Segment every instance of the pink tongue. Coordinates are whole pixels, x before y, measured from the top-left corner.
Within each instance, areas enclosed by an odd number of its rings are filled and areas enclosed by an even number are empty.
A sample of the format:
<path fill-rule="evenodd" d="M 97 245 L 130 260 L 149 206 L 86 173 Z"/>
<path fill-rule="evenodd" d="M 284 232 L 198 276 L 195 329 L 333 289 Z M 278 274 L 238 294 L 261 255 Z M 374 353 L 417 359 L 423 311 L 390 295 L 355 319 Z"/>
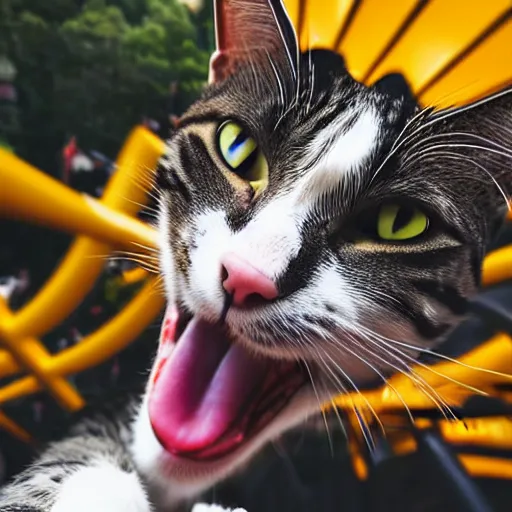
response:
<path fill-rule="evenodd" d="M 241 414 L 259 385 L 263 383 L 267 368 L 265 362 L 251 357 L 240 345 L 230 345 L 222 329 L 216 326 L 200 320 L 192 319 L 167 360 L 156 361 L 155 365 L 159 370 L 149 397 L 149 413 L 151 423 L 157 437 L 167 450 L 176 454 L 201 450 L 209 447 L 218 440 L 233 424 Z"/>

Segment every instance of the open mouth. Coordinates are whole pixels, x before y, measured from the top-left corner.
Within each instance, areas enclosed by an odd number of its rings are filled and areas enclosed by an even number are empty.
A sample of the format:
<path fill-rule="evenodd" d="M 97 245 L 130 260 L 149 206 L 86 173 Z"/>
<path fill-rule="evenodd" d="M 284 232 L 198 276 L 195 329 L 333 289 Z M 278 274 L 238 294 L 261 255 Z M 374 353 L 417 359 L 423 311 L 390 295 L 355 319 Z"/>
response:
<path fill-rule="evenodd" d="M 195 317 L 188 318 L 174 310 L 167 312 L 162 331 L 159 350 L 152 374 L 152 386 L 149 393 L 149 416 L 154 433 L 164 448 L 175 456 L 203 462 L 222 458 L 236 450 L 268 425 L 307 381 L 303 368 L 298 363 L 282 362 L 255 355 L 240 344 L 232 343 L 223 327 Z"/>

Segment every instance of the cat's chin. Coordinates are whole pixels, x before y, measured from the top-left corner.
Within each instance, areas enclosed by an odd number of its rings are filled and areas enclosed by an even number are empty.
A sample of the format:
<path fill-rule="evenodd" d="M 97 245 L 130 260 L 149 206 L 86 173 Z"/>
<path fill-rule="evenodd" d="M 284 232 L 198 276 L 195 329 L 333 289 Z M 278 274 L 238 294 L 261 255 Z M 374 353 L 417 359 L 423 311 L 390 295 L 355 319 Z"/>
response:
<path fill-rule="evenodd" d="M 161 505 L 169 508 L 181 502 L 193 499 L 206 490 L 220 481 L 228 477 L 248 463 L 263 446 L 287 431 L 303 423 L 309 416 L 317 414 L 319 410 L 318 399 L 311 386 L 303 386 L 277 415 L 259 431 L 222 457 L 200 461 L 174 455 L 165 449 L 154 434 L 148 411 L 148 396 L 146 395 L 134 424 L 134 439 L 132 447 L 133 456 L 137 466 L 157 495 Z"/>

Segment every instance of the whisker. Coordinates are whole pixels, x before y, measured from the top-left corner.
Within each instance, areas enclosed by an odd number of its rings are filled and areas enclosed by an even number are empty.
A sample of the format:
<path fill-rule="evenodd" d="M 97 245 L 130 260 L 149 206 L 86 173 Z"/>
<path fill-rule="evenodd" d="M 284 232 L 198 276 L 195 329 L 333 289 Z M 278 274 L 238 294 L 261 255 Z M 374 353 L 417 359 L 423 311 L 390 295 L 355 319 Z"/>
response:
<path fill-rule="evenodd" d="M 408 344 L 400 341 L 387 338 L 379 334 L 378 336 L 383 339 L 390 343 L 395 344 L 414 351 L 418 351 L 461 366 L 469 369 L 493 375 L 500 377 L 509 378 L 512 380 L 512 374 L 507 374 L 497 371 L 485 368 L 479 367 L 474 366 L 463 362 L 445 355 L 436 352 L 432 350 L 413 345 Z M 367 328 L 363 326 L 358 327 L 366 330 Z M 370 330 L 372 334 L 376 335 L 378 334 Z"/>
<path fill-rule="evenodd" d="M 132 176 L 130 177 L 133 184 L 142 191 L 146 195 L 158 203 L 160 199 L 159 195 L 157 195 L 157 190 L 154 180 L 149 180 L 149 178 L 145 178 L 139 175 L 140 176 Z"/>
<path fill-rule="evenodd" d="M 448 403 L 444 399 L 424 378 L 416 374 L 412 368 L 405 364 L 401 358 L 405 357 L 414 362 L 416 361 L 401 351 L 391 352 L 382 347 L 380 344 L 373 341 L 366 335 L 362 332 L 358 333 L 382 351 L 399 363 L 405 365 L 405 370 L 398 367 L 387 359 L 381 358 L 378 354 L 361 344 L 360 348 L 369 351 L 373 356 L 378 358 L 391 367 L 412 381 L 415 385 L 419 387 L 424 395 L 434 403 L 446 419 L 448 419 L 446 412 L 455 419 L 456 417 Z M 398 391 L 385 379 L 386 385 L 396 392 Z M 410 417 L 412 417 L 409 407 L 405 405 L 409 412 Z M 404 403 L 400 394 L 398 394 L 400 401 Z"/>
<path fill-rule="evenodd" d="M 371 436 L 371 431 L 368 425 L 356 406 L 352 405 L 354 413 L 359 425 L 359 427 L 370 451 L 371 452 L 375 451 L 376 447 L 375 442 L 372 435 Z"/>
<path fill-rule="evenodd" d="M 339 411 L 339 407 L 338 407 L 333 399 L 330 400 L 330 401 L 332 409 L 333 409 L 343 433 L 346 439 L 348 440 L 348 433 L 345 426 L 343 419 L 342 419 Z"/>
<path fill-rule="evenodd" d="M 404 144 L 418 136 L 416 133 L 418 131 L 417 129 L 407 136 L 403 137 L 413 124 L 418 122 L 422 117 L 427 117 L 431 110 L 430 108 L 426 108 L 421 110 L 412 118 L 407 122 L 405 126 L 399 134 L 392 146 L 389 152 L 386 156 L 373 175 L 371 179 L 369 184 L 371 185 L 376 177 L 384 167 L 389 161 Z"/>
<path fill-rule="evenodd" d="M 360 343 L 351 335 L 347 333 L 349 339 L 356 344 L 358 348 L 381 360 L 386 364 L 413 381 L 422 391 L 438 408 L 446 418 L 445 409 L 452 417 L 456 418 L 452 410 L 446 402 L 433 387 L 428 384 L 422 377 L 417 375 L 406 365 L 406 372 L 386 359 L 384 359 L 364 345 Z M 387 380 L 380 371 L 366 359 L 353 350 L 346 344 L 341 345 L 341 343 L 329 334 L 324 336 L 333 346 L 337 347 L 340 352 L 348 352 L 366 365 L 380 377 L 385 383 Z M 367 339 L 372 345 L 376 345 L 380 350 L 384 350 L 387 354 L 397 360 L 398 364 L 404 364 L 402 360 L 393 353 L 385 349 L 371 339 Z M 401 396 L 396 389 L 388 383 L 395 392 L 404 405 L 409 417 L 413 418 L 409 408 Z M 403 357 L 409 358 L 412 362 L 416 362 L 406 354 L 398 352 Z M 363 332 L 358 332 L 361 337 L 368 338 Z"/>
<path fill-rule="evenodd" d="M 152 273 L 159 273 L 160 271 L 159 267 L 155 264 L 151 262 L 147 261 L 143 259 L 132 257 L 116 256 L 108 254 L 109 255 L 89 255 L 84 258 L 89 259 L 101 259 L 106 260 L 106 262 L 112 261 L 129 262 L 135 263 L 135 264 Z"/>
<path fill-rule="evenodd" d="M 159 268 L 150 263 L 147 262 L 147 261 L 135 258 L 116 257 L 112 257 L 108 260 L 115 261 L 129 261 L 134 263 L 141 267 L 149 272 L 156 274 L 159 274 Z"/>
<path fill-rule="evenodd" d="M 422 157 L 425 161 L 427 157 L 431 155 L 437 158 L 441 156 L 444 158 L 449 158 L 468 161 L 484 172 L 494 184 L 504 199 L 507 208 L 510 208 L 510 200 L 507 194 L 503 188 L 488 170 L 477 162 L 465 155 L 461 155 L 457 153 L 445 151 L 438 151 L 439 145 L 434 148 L 428 148 L 417 153 L 411 157 L 412 163 L 409 160 L 408 164 L 411 165 L 417 160 Z M 469 179 L 466 176 L 465 179 Z"/>
<path fill-rule="evenodd" d="M 369 437 L 368 434 L 369 430 L 365 420 L 362 420 L 354 403 L 348 394 L 351 405 L 352 410 L 354 414 L 358 419 L 360 429 L 366 444 L 369 450 L 372 451 L 375 449 L 375 444 L 371 435 Z M 342 389 L 337 391 L 347 395 L 348 391 L 343 385 L 332 371 L 327 363 L 319 356 L 322 362 L 322 365 L 329 371 L 336 381 L 334 382 L 332 377 L 328 376 L 330 381 L 333 383 L 334 387 L 341 386 Z M 338 416 L 340 423 L 342 423 L 341 419 L 337 410 L 338 408 L 335 403 L 333 399 L 329 400 L 333 405 Z M 343 428 L 343 431 L 348 440 L 348 434 L 345 428 Z M 356 386 L 355 390 L 358 394 L 362 395 Z"/>
<path fill-rule="evenodd" d="M 475 108 L 481 105 L 505 95 L 512 93 L 512 88 L 508 88 L 504 90 L 486 97 L 472 104 L 461 107 L 455 107 L 437 112 L 431 107 L 427 107 L 421 110 L 410 120 L 409 120 L 396 139 L 389 152 L 377 169 L 370 180 L 370 185 L 388 162 L 396 153 L 401 147 L 419 137 L 424 130 L 436 123 L 455 115 Z M 418 123 L 422 117 L 429 118 L 426 122 Z M 407 133 L 415 123 L 417 126 L 408 135 Z"/>
<path fill-rule="evenodd" d="M 428 146 L 421 151 L 411 155 L 411 158 L 419 158 L 419 156 L 423 155 L 430 153 L 435 153 L 438 149 L 452 148 L 456 148 L 475 149 L 488 152 L 489 153 L 512 159 L 512 154 L 509 155 L 508 153 L 491 148 L 474 144 L 458 143 L 442 143 L 444 144 L 439 144 Z"/>
<path fill-rule="evenodd" d="M 159 258 L 156 256 L 149 254 L 143 253 L 133 252 L 122 250 L 119 250 L 112 253 L 121 257 L 125 256 L 128 257 L 134 257 L 146 260 L 152 262 L 159 262 Z"/>
<path fill-rule="evenodd" d="M 446 144 L 450 144 L 450 139 L 455 139 L 459 138 L 459 142 L 455 144 L 471 144 L 465 139 L 475 139 L 496 147 L 495 151 L 502 156 L 512 157 L 512 150 L 491 139 L 469 132 L 450 132 L 431 135 L 423 139 L 407 148 L 408 152 L 414 154 L 415 149 L 420 146 L 425 146 L 425 149 L 438 146 L 434 145 L 429 145 L 430 141 L 447 140 Z M 493 149 L 486 146 L 475 145 L 475 149 L 487 149 L 491 150 Z"/>
<path fill-rule="evenodd" d="M 353 355 L 364 363 L 368 366 L 382 379 L 383 383 L 386 383 L 395 393 L 404 406 L 405 409 L 412 423 L 414 423 L 414 418 L 411 411 L 406 402 L 396 388 L 388 382 L 385 376 L 377 368 L 372 365 L 364 358 L 360 356 L 355 352 L 347 348 L 350 352 Z M 371 356 L 376 357 L 384 363 L 389 365 L 399 372 L 404 373 L 402 370 L 391 363 L 370 350 L 362 344 L 358 344 L 360 348 L 368 352 Z M 356 339 L 350 335 L 349 336 L 355 343 Z"/>
<path fill-rule="evenodd" d="M 311 55 L 312 55 L 311 50 L 309 51 L 308 70 L 310 79 L 309 82 L 310 92 L 308 100 L 306 104 L 306 114 L 309 114 L 310 111 L 313 98 L 314 89 L 315 85 L 315 68 Z"/>
<path fill-rule="evenodd" d="M 279 88 L 280 102 L 280 106 L 281 112 L 283 112 L 285 107 L 286 100 L 285 99 L 285 89 L 277 69 L 269 52 L 266 49 L 267 57 L 268 59 L 277 82 Z"/>
<path fill-rule="evenodd" d="M 385 436 L 385 430 L 383 425 L 377 413 L 369 401 L 363 393 L 361 393 L 358 387 L 350 377 L 332 358 L 324 349 L 325 356 L 328 357 L 331 362 L 335 367 L 338 372 L 348 381 L 356 393 L 360 395 L 375 418 L 381 429 Z M 325 363 L 325 362 L 319 353 L 317 347 L 317 353 L 326 368 L 330 369 L 329 365 Z M 342 387 L 342 385 L 337 378 L 337 380 Z"/>
<path fill-rule="evenodd" d="M 332 456 L 334 453 L 332 440 L 325 412 L 319 397 L 316 386 L 314 382 L 313 376 L 309 366 L 305 360 L 301 360 L 307 371 L 318 403 L 324 422 L 326 429 L 327 436 L 330 449 Z"/>
<path fill-rule="evenodd" d="M 143 249 L 149 253 L 159 254 L 159 250 L 157 247 L 147 246 L 147 245 L 132 241 L 131 244 L 135 246 Z"/>
<path fill-rule="evenodd" d="M 436 370 L 432 367 L 425 364 L 402 352 L 400 354 L 408 359 L 416 365 L 425 369 L 426 370 L 455 384 L 483 396 L 488 396 L 488 393 L 483 391 L 468 384 L 459 381 L 447 375 L 445 375 Z M 368 335 L 375 337 L 379 342 L 383 343 L 391 349 L 394 350 L 398 350 L 384 341 L 387 339 L 368 329 L 366 331 Z M 363 326 L 359 326 L 360 328 Z"/>
<path fill-rule="evenodd" d="M 147 204 L 144 204 L 129 198 L 123 195 L 119 194 L 118 193 L 118 197 L 134 205 L 138 206 L 141 210 L 142 211 L 147 214 L 151 214 L 155 216 L 159 214 L 158 210 Z"/>
<path fill-rule="evenodd" d="M 506 95 L 512 93 L 512 87 L 511 87 L 485 97 L 480 100 L 475 102 L 471 104 L 460 107 L 454 107 L 449 109 L 445 109 L 439 112 L 432 115 L 432 119 L 421 127 L 421 129 L 424 129 L 431 125 L 460 113 L 468 111 L 478 107 L 490 101 L 492 101 L 498 98 Z"/>

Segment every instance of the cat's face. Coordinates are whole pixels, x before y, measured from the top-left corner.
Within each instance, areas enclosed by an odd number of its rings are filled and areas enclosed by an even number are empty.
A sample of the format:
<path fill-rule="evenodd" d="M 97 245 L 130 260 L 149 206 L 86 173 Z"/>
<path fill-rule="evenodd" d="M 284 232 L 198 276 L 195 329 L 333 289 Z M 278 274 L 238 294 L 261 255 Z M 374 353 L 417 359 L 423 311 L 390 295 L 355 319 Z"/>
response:
<path fill-rule="evenodd" d="M 303 55 L 298 63 L 290 66 L 289 53 L 278 53 L 273 39 L 273 53 L 235 66 L 231 76 L 214 84 L 188 112 L 170 141 L 159 171 L 161 262 L 170 303 L 147 398 L 151 425 L 165 452 L 160 455 L 168 475 L 187 484 L 213 481 L 252 455 L 264 442 L 302 420 L 339 392 L 378 382 L 396 371 L 406 371 L 422 348 L 433 347 L 464 313 L 467 303 L 478 287 L 482 258 L 495 221 L 505 204 L 497 185 L 510 187 L 512 180 L 505 177 L 511 162 L 511 93 L 461 112 L 421 113 L 406 95 L 389 94 L 383 86 L 368 88 L 351 80 L 335 56 L 322 52 Z"/>

